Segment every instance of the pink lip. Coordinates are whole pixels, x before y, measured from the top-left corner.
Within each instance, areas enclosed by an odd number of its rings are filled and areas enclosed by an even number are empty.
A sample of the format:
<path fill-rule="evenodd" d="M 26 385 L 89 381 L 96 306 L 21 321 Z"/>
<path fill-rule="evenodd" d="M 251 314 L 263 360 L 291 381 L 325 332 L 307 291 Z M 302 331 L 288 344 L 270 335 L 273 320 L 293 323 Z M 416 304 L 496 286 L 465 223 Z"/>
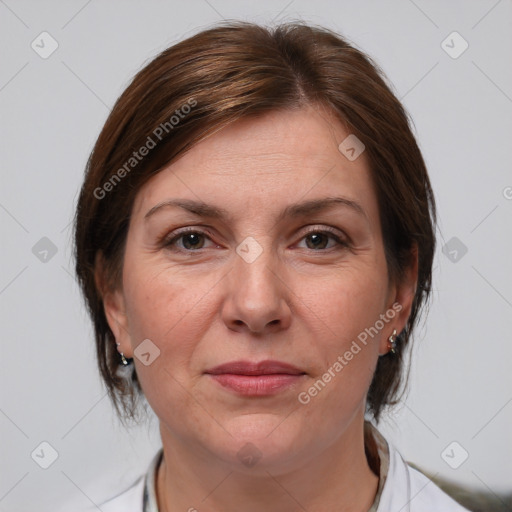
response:
<path fill-rule="evenodd" d="M 224 364 L 210 369 L 205 372 L 221 385 L 243 395 L 254 396 L 271 395 L 297 383 L 305 373 L 305 372 L 289 364 L 283 362 L 266 360 L 258 363 L 254 363 L 245 361 L 236 361 Z"/>

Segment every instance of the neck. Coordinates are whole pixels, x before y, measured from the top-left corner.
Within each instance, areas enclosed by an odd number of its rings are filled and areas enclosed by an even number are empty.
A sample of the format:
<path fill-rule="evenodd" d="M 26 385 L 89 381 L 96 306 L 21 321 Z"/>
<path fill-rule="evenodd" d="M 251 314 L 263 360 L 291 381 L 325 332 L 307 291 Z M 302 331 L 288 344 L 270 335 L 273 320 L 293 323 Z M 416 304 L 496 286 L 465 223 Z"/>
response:
<path fill-rule="evenodd" d="M 188 446 L 183 441 L 172 436 L 168 430 L 161 425 L 164 455 L 157 474 L 157 499 L 160 512 L 197 511 L 207 510 L 218 512 L 241 510 L 252 512 L 304 511 L 335 510 L 341 512 L 368 510 L 374 501 L 379 479 L 370 467 L 365 451 L 365 443 L 362 417 L 359 422 L 354 422 L 331 444 L 322 451 L 303 463 L 282 472 L 275 467 L 261 467 L 255 472 L 256 466 L 249 472 L 241 472 L 235 464 L 231 465 Z M 373 468 L 376 459 L 371 459 Z"/>

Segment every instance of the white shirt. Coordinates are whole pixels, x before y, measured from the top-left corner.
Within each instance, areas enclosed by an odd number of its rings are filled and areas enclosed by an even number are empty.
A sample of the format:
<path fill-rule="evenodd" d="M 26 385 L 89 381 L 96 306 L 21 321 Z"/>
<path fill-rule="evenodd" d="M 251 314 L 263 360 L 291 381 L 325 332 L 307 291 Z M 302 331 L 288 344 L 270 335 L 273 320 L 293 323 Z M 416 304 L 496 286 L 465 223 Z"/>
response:
<path fill-rule="evenodd" d="M 373 427 L 372 431 L 378 450 L 381 462 L 379 484 L 374 503 L 368 512 L 470 512 L 446 494 L 422 473 L 407 465 L 397 450 Z M 153 458 L 146 474 L 141 476 L 131 487 L 117 496 L 97 505 L 102 512 L 158 512 L 155 490 L 155 482 L 156 470 L 162 456 L 162 449 Z M 99 510 L 95 508 L 90 510 Z"/>

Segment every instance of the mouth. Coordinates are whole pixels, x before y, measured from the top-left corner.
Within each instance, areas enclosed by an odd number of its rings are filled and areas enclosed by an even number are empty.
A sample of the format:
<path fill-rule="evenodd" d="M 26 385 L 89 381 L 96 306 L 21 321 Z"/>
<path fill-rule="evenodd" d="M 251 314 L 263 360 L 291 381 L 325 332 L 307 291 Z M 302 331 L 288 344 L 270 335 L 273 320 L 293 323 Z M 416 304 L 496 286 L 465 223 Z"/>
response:
<path fill-rule="evenodd" d="M 257 363 L 246 361 L 235 361 L 223 364 L 210 369 L 205 372 L 208 375 L 216 382 L 224 388 L 241 395 L 250 396 L 258 396 L 273 395 L 298 384 L 303 378 L 306 372 L 294 366 L 284 362 L 267 360 Z"/>

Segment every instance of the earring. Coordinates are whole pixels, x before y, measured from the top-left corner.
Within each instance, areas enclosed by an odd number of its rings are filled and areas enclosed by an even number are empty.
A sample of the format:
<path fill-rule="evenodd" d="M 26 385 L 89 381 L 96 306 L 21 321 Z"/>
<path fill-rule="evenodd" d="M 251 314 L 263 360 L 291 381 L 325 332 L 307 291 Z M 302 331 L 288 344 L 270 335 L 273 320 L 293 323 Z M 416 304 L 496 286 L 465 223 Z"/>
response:
<path fill-rule="evenodd" d="M 124 353 L 119 350 L 120 343 L 117 343 L 116 341 L 116 343 L 118 350 L 119 353 L 121 357 L 121 362 L 123 366 L 127 366 L 131 363 L 125 358 Z"/>
<path fill-rule="evenodd" d="M 397 333 L 396 329 L 394 329 L 392 334 L 388 339 L 388 347 L 391 353 L 395 354 L 396 352 L 396 343 Z"/>

